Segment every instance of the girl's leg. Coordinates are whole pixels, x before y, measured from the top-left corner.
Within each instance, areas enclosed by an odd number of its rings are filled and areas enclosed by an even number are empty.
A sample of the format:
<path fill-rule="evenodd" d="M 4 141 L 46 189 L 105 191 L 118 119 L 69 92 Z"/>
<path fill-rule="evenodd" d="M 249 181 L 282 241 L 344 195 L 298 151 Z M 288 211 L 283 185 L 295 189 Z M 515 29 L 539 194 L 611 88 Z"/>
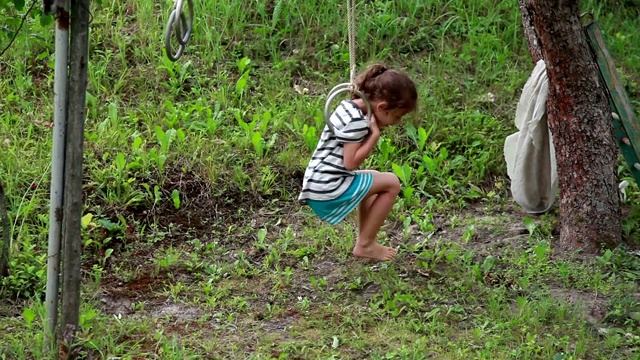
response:
<path fill-rule="evenodd" d="M 368 217 L 369 210 L 373 201 L 377 198 L 377 194 L 370 195 L 370 191 L 360 203 L 358 207 L 358 227 L 361 228 L 366 221 Z M 372 173 L 374 176 L 374 178 L 380 174 L 378 171 L 372 170 L 359 170 L 358 173 Z"/>
<path fill-rule="evenodd" d="M 395 203 L 396 198 L 400 191 L 400 182 L 396 175 L 392 173 L 374 173 L 373 183 L 369 192 L 365 198 L 361 203 L 359 209 L 359 234 L 353 252 L 355 256 L 370 258 L 383 261 L 392 259 L 396 253 L 395 249 L 383 246 L 376 242 L 376 237 L 379 230 L 386 219 L 391 209 Z"/>
<path fill-rule="evenodd" d="M 366 222 L 369 216 L 369 210 L 371 206 L 377 197 L 377 193 L 364 198 L 360 203 L 358 207 L 358 226 L 360 230 Z"/>

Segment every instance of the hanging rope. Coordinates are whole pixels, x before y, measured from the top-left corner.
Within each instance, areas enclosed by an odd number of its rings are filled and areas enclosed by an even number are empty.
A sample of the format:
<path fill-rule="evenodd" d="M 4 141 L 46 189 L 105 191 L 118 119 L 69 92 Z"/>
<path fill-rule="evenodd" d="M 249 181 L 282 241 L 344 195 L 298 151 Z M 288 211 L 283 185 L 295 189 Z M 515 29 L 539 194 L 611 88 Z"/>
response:
<path fill-rule="evenodd" d="M 349 50 L 350 66 L 350 82 L 353 88 L 356 88 L 355 82 L 356 72 L 356 64 L 355 25 L 355 14 L 356 0 L 347 0 L 347 7 L 348 37 Z"/>
<path fill-rule="evenodd" d="M 355 14 L 356 0 L 347 0 L 347 14 L 348 36 L 350 71 L 350 79 L 348 83 L 339 84 L 332 89 L 327 96 L 327 100 L 325 103 L 324 114 L 325 112 L 325 123 L 333 133 L 334 127 L 330 120 L 331 114 L 331 103 L 339 94 L 348 93 L 354 94 L 363 100 L 367 108 L 367 117 L 370 122 L 371 120 L 372 112 L 370 103 L 364 94 L 356 87 L 356 39 L 355 28 L 356 24 L 355 19 Z"/>

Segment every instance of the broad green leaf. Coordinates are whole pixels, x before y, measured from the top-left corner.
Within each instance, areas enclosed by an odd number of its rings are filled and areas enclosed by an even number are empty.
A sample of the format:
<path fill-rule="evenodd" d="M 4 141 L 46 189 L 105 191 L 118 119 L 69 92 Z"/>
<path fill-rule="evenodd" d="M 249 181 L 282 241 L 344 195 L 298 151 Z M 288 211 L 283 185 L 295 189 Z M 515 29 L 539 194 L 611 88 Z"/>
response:
<path fill-rule="evenodd" d="M 115 160 L 116 168 L 120 171 L 124 170 L 126 166 L 126 161 L 125 156 L 123 153 L 119 152 L 117 155 Z"/>
<path fill-rule="evenodd" d="M 36 313 L 31 309 L 28 308 L 24 310 L 22 314 L 28 326 L 30 326 L 33 322 L 36 316 Z"/>
<path fill-rule="evenodd" d="M 532 235 L 537 228 L 537 225 L 534 220 L 530 217 L 525 217 L 523 220 L 524 224 L 530 235 Z"/>
<path fill-rule="evenodd" d="M 262 242 L 265 240 L 267 234 L 267 230 L 263 228 L 262 228 L 258 230 L 257 236 L 259 241 Z"/>
<path fill-rule="evenodd" d="M 53 17 L 50 15 L 44 15 L 44 14 L 40 16 L 39 21 L 41 26 L 44 27 L 51 25 L 53 22 Z"/>
<path fill-rule="evenodd" d="M 334 349 L 338 348 L 340 344 L 340 342 L 337 336 L 333 336 L 332 347 Z"/>
<path fill-rule="evenodd" d="M 248 57 L 244 57 L 237 61 L 237 63 L 238 69 L 240 73 L 244 73 L 246 68 L 251 62 L 251 61 Z"/>
<path fill-rule="evenodd" d="M 484 273 L 488 273 L 491 269 L 493 266 L 495 262 L 495 258 L 493 256 L 489 255 L 485 260 L 483 263 L 483 269 Z"/>
<path fill-rule="evenodd" d="M 259 132 L 255 132 L 252 137 L 251 140 L 257 155 L 261 157 L 263 155 L 264 147 L 264 141 L 260 133 Z"/>
<path fill-rule="evenodd" d="M 179 209 L 181 205 L 181 202 L 179 192 L 178 190 L 174 189 L 172 192 L 172 198 L 174 206 L 177 209 Z"/>
<path fill-rule="evenodd" d="M 424 147 L 426 143 L 428 136 L 426 130 L 422 127 L 421 126 L 418 130 L 418 144 L 419 150 L 423 150 Z"/>
<path fill-rule="evenodd" d="M 243 93 L 248 81 L 249 76 L 249 72 L 248 71 L 244 73 L 243 74 L 238 80 L 236 84 L 236 92 L 241 94 L 242 93 Z"/>
<path fill-rule="evenodd" d="M 140 149 L 142 145 L 143 141 L 141 137 L 135 137 L 132 146 L 133 151 L 136 151 Z"/>
<path fill-rule="evenodd" d="M 88 226 L 91 222 L 93 218 L 93 214 L 92 213 L 88 213 L 82 217 L 81 220 L 81 224 L 82 228 L 87 228 Z"/>

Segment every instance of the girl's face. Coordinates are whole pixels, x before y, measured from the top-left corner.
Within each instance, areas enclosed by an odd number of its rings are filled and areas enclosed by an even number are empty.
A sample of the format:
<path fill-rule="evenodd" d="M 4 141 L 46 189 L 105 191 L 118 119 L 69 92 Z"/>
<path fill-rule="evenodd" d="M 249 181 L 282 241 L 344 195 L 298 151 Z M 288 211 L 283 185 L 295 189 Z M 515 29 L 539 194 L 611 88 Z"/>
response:
<path fill-rule="evenodd" d="M 407 109 L 395 108 L 396 109 L 387 110 L 387 102 L 380 102 L 374 105 L 374 114 L 377 120 L 379 127 L 382 128 L 389 126 L 398 124 L 401 121 L 402 117 L 408 113 Z"/>

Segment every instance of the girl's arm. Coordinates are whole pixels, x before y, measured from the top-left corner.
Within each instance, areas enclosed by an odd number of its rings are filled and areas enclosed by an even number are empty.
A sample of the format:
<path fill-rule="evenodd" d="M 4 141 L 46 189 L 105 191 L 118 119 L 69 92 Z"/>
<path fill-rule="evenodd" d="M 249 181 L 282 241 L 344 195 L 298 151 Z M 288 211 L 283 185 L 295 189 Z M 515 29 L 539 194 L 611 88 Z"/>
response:
<path fill-rule="evenodd" d="M 373 115 L 371 119 L 370 133 L 366 140 L 360 143 L 343 143 L 343 157 L 344 165 L 347 170 L 356 170 L 364 160 L 368 157 L 375 146 L 380 136 L 380 130 Z"/>

